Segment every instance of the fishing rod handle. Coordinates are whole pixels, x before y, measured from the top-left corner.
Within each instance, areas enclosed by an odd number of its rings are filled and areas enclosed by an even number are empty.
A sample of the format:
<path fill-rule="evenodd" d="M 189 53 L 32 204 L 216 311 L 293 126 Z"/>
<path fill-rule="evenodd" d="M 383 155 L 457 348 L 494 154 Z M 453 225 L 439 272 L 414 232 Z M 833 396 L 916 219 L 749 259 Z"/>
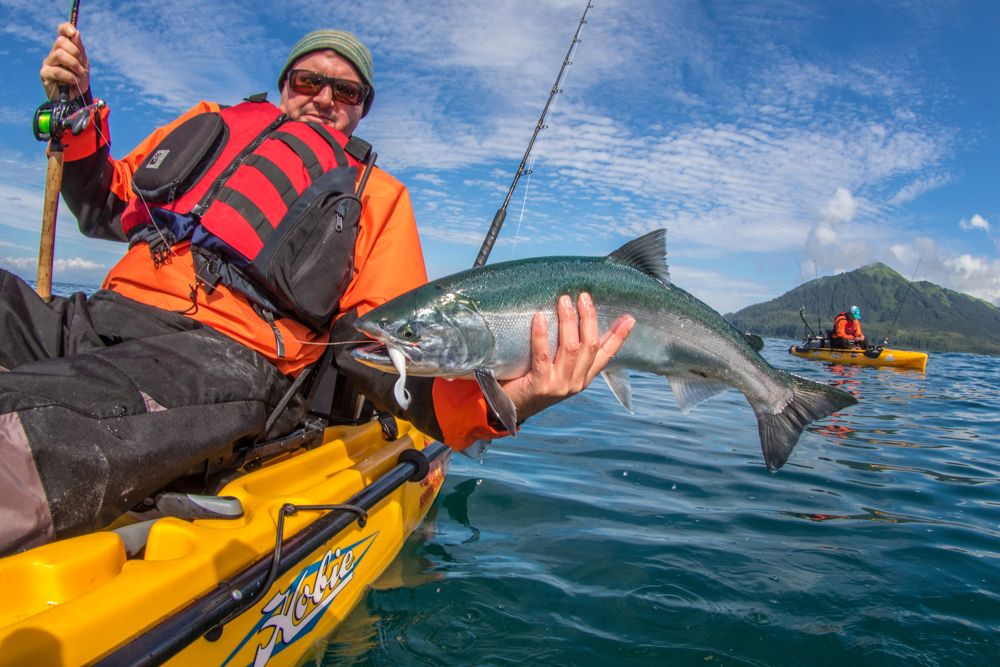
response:
<path fill-rule="evenodd" d="M 497 238 L 506 216 L 506 208 L 502 208 L 497 211 L 474 263 L 473 268 L 483 266 L 486 262 L 491 252 Z"/>
<path fill-rule="evenodd" d="M 50 302 L 52 298 L 52 278 L 56 222 L 63 170 L 63 147 L 57 134 L 49 139 L 49 152 L 45 191 L 43 199 L 43 211 L 36 279 L 36 291 L 40 298 L 46 302 Z M 80 0 L 72 0 L 69 21 L 76 28 L 78 21 Z M 59 103 L 64 110 L 69 96 L 69 87 L 62 84 L 59 88 Z"/>
<path fill-rule="evenodd" d="M 59 196 L 63 170 L 63 152 L 60 150 L 49 153 L 45 192 L 43 202 L 43 216 L 38 258 L 36 285 L 36 292 L 46 303 L 52 300 L 52 274 L 54 254 L 54 239 Z"/>

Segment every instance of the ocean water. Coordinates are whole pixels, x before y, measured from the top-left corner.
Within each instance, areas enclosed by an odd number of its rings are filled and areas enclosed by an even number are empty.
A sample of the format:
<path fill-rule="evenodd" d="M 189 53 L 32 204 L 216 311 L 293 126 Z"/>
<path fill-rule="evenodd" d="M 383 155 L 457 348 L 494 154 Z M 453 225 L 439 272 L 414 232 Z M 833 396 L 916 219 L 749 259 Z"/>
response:
<path fill-rule="evenodd" d="M 456 456 L 435 507 L 394 564 L 342 626 L 317 648 L 311 662 L 323 665 L 988 665 L 1000 658 L 1000 358 L 958 354 L 932 354 L 926 373 L 837 366 L 797 359 L 786 353 L 791 341 L 768 340 L 764 355 L 777 367 L 840 386 L 858 396 L 862 403 L 810 427 L 785 467 L 774 475 L 763 467 L 752 410 L 735 390 L 715 397 L 685 415 L 677 409 L 663 378 L 634 376 L 635 416 L 622 411 L 606 387 L 598 386 L 530 420 L 519 437 L 498 441 L 482 463 Z"/>
<path fill-rule="evenodd" d="M 51 288 L 52 295 L 67 297 L 77 292 L 82 292 L 88 295 L 92 294 L 98 290 L 100 286 L 90 283 L 62 282 L 53 281 Z M 23 277 L 26 283 L 33 288 L 37 285 L 35 280 L 27 277 Z"/>

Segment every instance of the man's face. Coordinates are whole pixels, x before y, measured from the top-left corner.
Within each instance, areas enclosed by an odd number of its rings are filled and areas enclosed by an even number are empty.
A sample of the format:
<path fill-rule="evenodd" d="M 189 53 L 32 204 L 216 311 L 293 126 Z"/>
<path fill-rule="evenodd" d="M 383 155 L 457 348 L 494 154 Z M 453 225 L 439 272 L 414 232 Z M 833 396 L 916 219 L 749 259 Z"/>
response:
<path fill-rule="evenodd" d="M 353 105 L 335 100 L 330 85 L 323 86 L 316 95 L 303 95 L 291 90 L 287 78 L 282 86 L 279 108 L 293 120 L 306 121 L 313 121 L 332 126 L 350 137 L 361 119 L 363 111 L 363 104 Z M 361 83 L 362 80 L 350 62 L 332 50 L 326 50 L 309 53 L 297 60 L 290 69 L 308 70 L 330 77 L 345 79 Z"/>

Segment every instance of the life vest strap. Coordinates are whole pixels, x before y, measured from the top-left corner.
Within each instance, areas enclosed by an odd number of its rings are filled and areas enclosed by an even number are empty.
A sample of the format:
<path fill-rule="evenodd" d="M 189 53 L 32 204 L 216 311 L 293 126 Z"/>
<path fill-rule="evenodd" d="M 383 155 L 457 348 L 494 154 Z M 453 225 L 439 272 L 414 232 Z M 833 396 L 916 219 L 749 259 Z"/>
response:
<path fill-rule="evenodd" d="M 274 229 L 261 209 L 248 197 L 241 192 L 228 187 L 224 187 L 217 198 L 218 202 L 224 203 L 233 209 L 245 220 L 251 225 L 262 244 L 266 244 Z"/>
<path fill-rule="evenodd" d="M 334 154 L 338 167 L 347 167 L 349 164 L 343 148 L 340 144 L 333 136 L 325 126 L 311 121 L 306 123 L 310 127 L 316 131 L 326 142 L 331 148 Z"/>
<path fill-rule="evenodd" d="M 286 174 L 275 163 L 265 156 L 260 154 L 254 154 L 244 163 L 255 168 L 273 185 L 284 203 L 286 209 L 291 208 L 300 195 Z"/>
<path fill-rule="evenodd" d="M 278 131 L 272 134 L 271 138 L 280 141 L 290 148 L 299 157 L 313 182 L 323 174 L 323 168 L 314 152 L 307 143 L 297 136 L 288 132 L 282 131 Z"/>

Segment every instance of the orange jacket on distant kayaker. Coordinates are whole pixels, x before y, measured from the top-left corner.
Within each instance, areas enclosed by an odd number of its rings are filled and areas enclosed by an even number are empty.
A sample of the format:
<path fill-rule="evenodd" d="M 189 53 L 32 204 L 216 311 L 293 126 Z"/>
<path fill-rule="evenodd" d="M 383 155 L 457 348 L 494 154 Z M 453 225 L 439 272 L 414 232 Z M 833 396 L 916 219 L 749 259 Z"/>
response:
<path fill-rule="evenodd" d="M 851 317 L 849 312 L 840 312 L 834 320 L 834 324 L 833 337 L 836 338 L 850 340 L 855 340 L 864 338 L 860 321 Z"/>

